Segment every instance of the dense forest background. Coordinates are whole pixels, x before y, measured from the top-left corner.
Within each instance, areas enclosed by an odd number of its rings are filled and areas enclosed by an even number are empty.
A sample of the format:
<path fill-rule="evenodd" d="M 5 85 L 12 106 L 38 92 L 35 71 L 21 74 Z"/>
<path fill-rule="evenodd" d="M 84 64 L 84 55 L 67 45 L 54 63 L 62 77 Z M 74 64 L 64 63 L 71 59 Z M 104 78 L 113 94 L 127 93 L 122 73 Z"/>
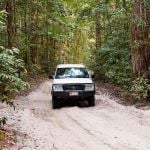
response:
<path fill-rule="evenodd" d="M 0 82 L 1 100 L 11 104 L 8 99 L 9 93 L 15 92 L 25 88 L 29 85 L 21 79 L 23 73 L 33 77 L 41 73 L 51 74 L 58 63 L 85 63 L 90 69 L 94 71 L 96 76 L 99 80 L 102 79 L 124 87 L 136 100 L 147 99 L 149 98 L 148 94 L 150 89 L 149 81 L 150 75 L 150 37 L 149 33 L 150 13 L 149 7 L 150 3 L 148 0 L 77 0 L 0 0 L 0 72 Z"/>

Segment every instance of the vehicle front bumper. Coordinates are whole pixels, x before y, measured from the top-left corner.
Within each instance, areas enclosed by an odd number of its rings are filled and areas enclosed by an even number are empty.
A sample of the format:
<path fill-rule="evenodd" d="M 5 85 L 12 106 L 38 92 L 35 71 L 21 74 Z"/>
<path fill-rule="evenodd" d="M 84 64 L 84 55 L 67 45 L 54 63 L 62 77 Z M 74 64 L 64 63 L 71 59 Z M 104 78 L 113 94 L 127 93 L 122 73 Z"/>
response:
<path fill-rule="evenodd" d="M 51 91 L 52 96 L 57 98 L 60 99 L 66 99 L 64 100 L 68 99 L 71 99 L 82 100 L 86 99 L 95 95 L 95 91 Z M 78 95 L 74 96 L 70 96 L 70 92 L 78 92 Z"/>

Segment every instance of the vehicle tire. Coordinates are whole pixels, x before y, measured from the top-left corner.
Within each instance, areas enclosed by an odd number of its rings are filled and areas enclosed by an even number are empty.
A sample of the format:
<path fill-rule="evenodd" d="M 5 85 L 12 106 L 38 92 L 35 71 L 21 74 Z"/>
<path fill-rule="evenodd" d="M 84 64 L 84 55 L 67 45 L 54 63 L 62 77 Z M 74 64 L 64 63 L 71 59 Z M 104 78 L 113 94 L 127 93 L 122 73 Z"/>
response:
<path fill-rule="evenodd" d="M 52 108 L 55 109 L 60 108 L 61 107 L 61 103 L 60 102 L 56 97 L 52 97 Z"/>
<path fill-rule="evenodd" d="M 93 96 L 89 98 L 88 101 L 89 106 L 95 106 L 95 96 Z"/>

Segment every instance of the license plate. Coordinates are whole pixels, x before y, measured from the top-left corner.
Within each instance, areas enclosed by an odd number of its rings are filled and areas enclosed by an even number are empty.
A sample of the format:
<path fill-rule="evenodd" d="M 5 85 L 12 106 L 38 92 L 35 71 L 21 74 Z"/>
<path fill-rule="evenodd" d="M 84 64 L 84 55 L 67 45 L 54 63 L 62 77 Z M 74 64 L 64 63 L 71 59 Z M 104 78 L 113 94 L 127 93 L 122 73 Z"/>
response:
<path fill-rule="evenodd" d="M 80 94 L 77 92 L 70 92 L 69 95 L 72 96 L 78 96 Z"/>

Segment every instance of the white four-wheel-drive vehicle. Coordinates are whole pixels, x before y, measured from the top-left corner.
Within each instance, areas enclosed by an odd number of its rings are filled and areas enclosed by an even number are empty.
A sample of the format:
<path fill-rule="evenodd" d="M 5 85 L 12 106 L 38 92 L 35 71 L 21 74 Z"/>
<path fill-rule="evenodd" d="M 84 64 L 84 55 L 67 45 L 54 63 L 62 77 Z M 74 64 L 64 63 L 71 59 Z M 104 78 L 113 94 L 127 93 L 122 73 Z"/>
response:
<path fill-rule="evenodd" d="M 52 89 L 51 93 L 52 95 L 52 107 L 53 109 L 61 107 L 64 101 L 71 101 L 73 100 L 78 101 L 87 100 L 89 106 L 94 106 L 95 104 L 95 86 L 92 80 L 91 76 L 88 72 L 85 66 L 81 64 L 61 64 L 56 67 L 55 75 L 53 76 Z"/>

